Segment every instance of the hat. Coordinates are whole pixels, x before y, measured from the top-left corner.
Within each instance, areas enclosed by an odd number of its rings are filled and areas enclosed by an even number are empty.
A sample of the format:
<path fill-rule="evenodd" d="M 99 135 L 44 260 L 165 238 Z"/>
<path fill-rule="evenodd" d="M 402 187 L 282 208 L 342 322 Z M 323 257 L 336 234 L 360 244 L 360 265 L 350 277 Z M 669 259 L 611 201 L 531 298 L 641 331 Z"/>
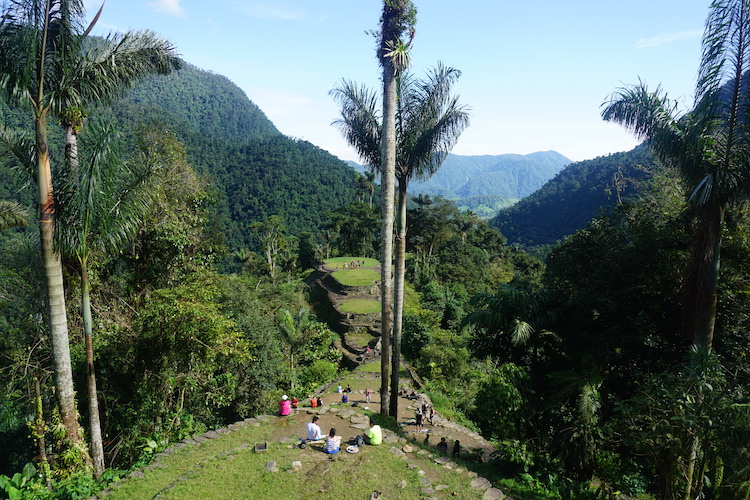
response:
<path fill-rule="evenodd" d="M 288 398 L 288 396 L 287 395 L 283 395 L 282 398 L 282 400 L 287 400 Z"/>

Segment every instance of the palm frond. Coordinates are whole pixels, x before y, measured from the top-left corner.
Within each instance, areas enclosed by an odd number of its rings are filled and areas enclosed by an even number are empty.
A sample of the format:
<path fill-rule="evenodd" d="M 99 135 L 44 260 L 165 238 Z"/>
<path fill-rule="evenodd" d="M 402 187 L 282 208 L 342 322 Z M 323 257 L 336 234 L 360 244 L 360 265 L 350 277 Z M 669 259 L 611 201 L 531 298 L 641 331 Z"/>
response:
<path fill-rule="evenodd" d="M 377 94 L 366 87 L 347 80 L 342 80 L 339 85 L 329 92 L 340 108 L 341 118 L 334 121 L 333 125 L 337 127 L 347 141 L 367 164 L 371 170 L 379 172 L 381 159 L 380 152 L 381 118 Z"/>
<path fill-rule="evenodd" d="M 20 226 L 26 226 L 28 214 L 24 207 L 15 202 L 0 200 L 0 230 L 8 229 L 8 228 Z"/>

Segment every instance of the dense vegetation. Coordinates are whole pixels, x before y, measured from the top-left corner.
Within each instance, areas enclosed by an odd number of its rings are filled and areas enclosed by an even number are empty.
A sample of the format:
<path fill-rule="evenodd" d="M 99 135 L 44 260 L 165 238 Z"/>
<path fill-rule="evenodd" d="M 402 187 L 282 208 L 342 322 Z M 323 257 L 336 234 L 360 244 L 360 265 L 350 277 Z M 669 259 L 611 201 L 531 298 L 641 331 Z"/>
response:
<path fill-rule="evenodd" d="M 35 217 L 28 215 L 29 228 L 19 227 L 17 205 L 0 204 L 0 443 L 0 495 L 27 498 L 76 498 L 98 492 L 107 482 L 150 460 L 154 453 L 187 436 L 261 412 L 272 411 L 281 393 L 305 397 L 341 370 L 332 330 L 313 311 L 321 297 L 308 287 L 311 268 L 324 258 L 339 256 L 376 257 L 382 241 L 378 208 L 367 200 L 375 191 L 344 165 L 310 144 L 283 138 L 243 95 L 236 104 L 223 95 L 208 104 L 206 77 L 227 86 L 225 79 L 188 67 L 166 79 L 149 81 L 150 92 L 136 90 L 122 101 L 96 110 L 80 132 L 79 175 L 63 159 L 63 135 L 50 122 L 50 152 L 54 167 L 58 233 L 80 221 L 65 201 L 91 179 L 84 166 L 97 166 L 120 190 L 93 189 L 92 198 L 111 198 L 91 221 L 92 237 L 103 238 L 126 214 L 131 194 L 137 194 L 143 209 L 118 245 L 91 245 L 85 273 L 79 244 L 72 252 L 63 237 L 55 240 L 62 264 L 74 381 L 81 402 L 88 379 L 83 284 L 89 281 L 99 408 L 108 471 L 95 481 L 87 454 L 66 432 L 56 390 L 46 286 Z M 720 207 L 721 269 L 710 349 L 702 349 L 683 327 L 692 298 L 689 269 L 705 215 L 691 194 L 714 185 L 711 175 L 696 186 L 686 167 L 714 165 L 720 140 L 707 140 L 724 117 L 711 115 L 696 144 L 682 152 L 700 160 L 685 166 L 663 153 L 680 141 L 652 142 L 660 160 L 655 162 L 645 148 L 572 165 L 516 211 L 519 217 L 549 218 L 549 229 L 514 239 L 530 245 L 551 245 L 544 263 L 511 244 L 496 228 L 446 199 L 422 195 L 409 200 L 402 352 L 416 369 L 439 412 L 478 430 L 500 449 L 486 469 L 513 498 L 598 499 L 622 494 L 642 498 L 747 498 L 750 493 L 750 358 L 750 304 L 746 277 L 750 271 L 750 209 L 746 195 L 746 160 L 713 174 L 726 195 L 711 207 Z M 25 154 L 2 158 L 0 195 L 34 209 L 33 179 Z M 26 109 L 0 107 L 4 144 L 24 146 L 16 132 L 30 126 Z M 97 119 L 113 121 L 112 151 L 99 150 Z M 685 118 L 657 131 L 668 133 L 703 121 Z M 92 419 L 92 410 L 79 403 L 83 429 Z M 525 220 L 502 227 L 517 235 Z M 718 273 L 718 252 L 707 259 Z M 202 113 L 200 105 L 210 105 L 218 114 Z M 727 160 L 746 159 L 746 148 Z M 715 108 L 700 106 L 690 118 Z M 118 161 L 103 161 L 118 152 Z"/>

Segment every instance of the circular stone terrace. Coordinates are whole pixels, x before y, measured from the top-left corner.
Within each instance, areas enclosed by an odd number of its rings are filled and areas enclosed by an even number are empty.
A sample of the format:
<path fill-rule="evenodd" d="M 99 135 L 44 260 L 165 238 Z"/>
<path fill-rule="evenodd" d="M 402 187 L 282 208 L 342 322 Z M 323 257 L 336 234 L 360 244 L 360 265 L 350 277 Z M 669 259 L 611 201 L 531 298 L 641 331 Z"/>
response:
<path fill-rule="evenodd" d="M 364 354 L 368 346 L 374 348 L 380 333 L 380 315 L 381 311 L 380 294 L 380 264 L 378 260 L 370 258 L 345 256 L 325 259 L 319 269 L 325 274 L 318 282 L 326 291 L 331 304 L 339 316 L 339 329 L 343 339 L 344 348 L 352 354 L 357 355 Z"/>

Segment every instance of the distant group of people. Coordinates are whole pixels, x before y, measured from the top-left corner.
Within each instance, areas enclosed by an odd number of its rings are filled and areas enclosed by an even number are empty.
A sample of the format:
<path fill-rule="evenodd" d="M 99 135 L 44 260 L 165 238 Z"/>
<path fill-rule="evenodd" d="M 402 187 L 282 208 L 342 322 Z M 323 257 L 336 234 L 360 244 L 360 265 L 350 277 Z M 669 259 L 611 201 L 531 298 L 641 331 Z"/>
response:
<path fill-rule="evenodd" d="M 295 413 L 299 413 L 299 400 L 294 396 L 290 399 L 285 393 L 279 402 L 279 414 L 282 416 L 288 416 L 294 411 Z M 312 407 L 323 407 L 323 403 L 322 398 L 314 396 L 310 398 L 310 402 Z"/>
<path fill-rule="evenodd" d="M 360 268 L 364 266 L 365 262 L 366 261 L 358 259 L 356 260 L 352 259 L 349 263 L 345 263 L 343 264 L 343 268 L 347 269 L 348 268 Z"/>

